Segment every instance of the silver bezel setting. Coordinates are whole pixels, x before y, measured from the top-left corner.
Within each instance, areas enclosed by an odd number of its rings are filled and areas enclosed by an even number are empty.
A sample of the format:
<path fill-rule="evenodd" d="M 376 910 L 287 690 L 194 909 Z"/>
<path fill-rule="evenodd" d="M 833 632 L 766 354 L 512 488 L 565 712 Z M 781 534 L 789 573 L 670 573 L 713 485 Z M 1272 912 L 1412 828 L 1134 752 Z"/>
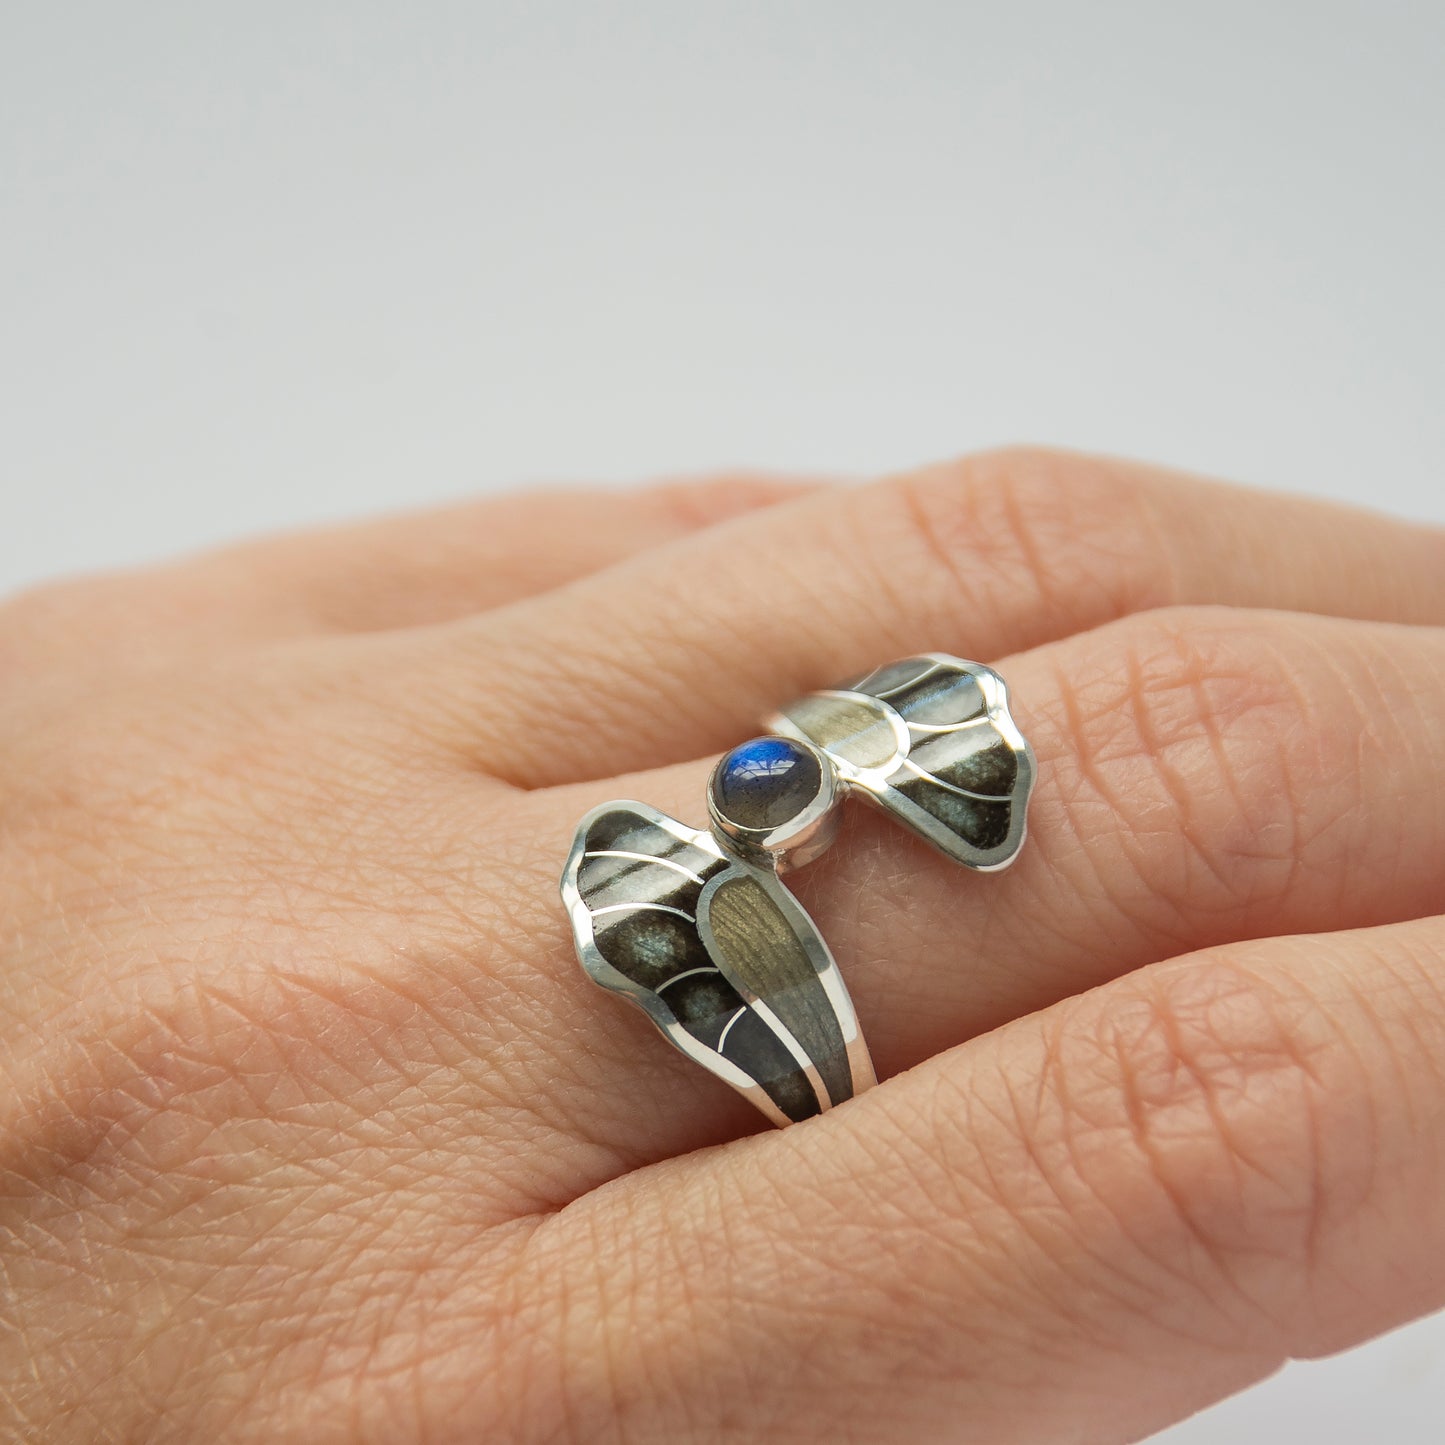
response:
<path fill-rule="evenodd" d="M 782 872 L 801 867 L 821 856 L 835 840 L 840 822 L 838 807 L 844 791 L 837 771 L 829 757 L 803 736 L 788 736 L 787 741 L 807 751 L 817 763 L 821 785 L 811 802 L 795 816 L 773 829 L 753 829 L 740 826 L 720 812 L 716 803 L 716 784 L 732 750 L 716 763 L 706 786 L 707 807 L 714 832 L 722 838 L 731 849 L 748 862 Z"/>

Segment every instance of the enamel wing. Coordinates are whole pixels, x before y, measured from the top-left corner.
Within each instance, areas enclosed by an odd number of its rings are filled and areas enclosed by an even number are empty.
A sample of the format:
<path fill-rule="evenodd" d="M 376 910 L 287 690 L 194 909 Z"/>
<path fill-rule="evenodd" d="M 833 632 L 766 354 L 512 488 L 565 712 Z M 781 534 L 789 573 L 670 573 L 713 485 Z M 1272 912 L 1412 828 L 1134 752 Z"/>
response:
<path fill-rule="evenodd" d="M 1034 776 L 1033 755 L 1009 712 L 1007 688 L 1002 678 L 988 667 L 943 654 L 927 654 L 891 663 L 843 687 L 809 694 L 767 721 L 770 732 L 810 743 L 827 756 L 847 790 L 871 801 L 954 860 L 978 871 L 995 871 L 1010 865 L 1024 841 L 1026 811 Z"/>
<path fill-rule="evenodd" d="M 745 1095 L 777 1125 L 802 1120 L 841 1102 L 873 1083 L 873 1070 L 842 977 L 815 925 L 773 871 L 726 852 L 711 833 L 691 828 L 644 804 L 622 800 L 603 805 L 581 820 L 561 883 L 582 965 L 592 979 L 642 1008 L 673 1045 Z"/>

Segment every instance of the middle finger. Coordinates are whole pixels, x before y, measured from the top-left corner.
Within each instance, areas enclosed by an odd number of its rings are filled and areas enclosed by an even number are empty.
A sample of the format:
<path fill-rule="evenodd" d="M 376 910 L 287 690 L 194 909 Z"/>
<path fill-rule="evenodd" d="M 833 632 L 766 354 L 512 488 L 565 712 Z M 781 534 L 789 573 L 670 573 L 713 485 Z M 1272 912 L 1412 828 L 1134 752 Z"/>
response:
<path fill-rule="evenodd" d="M 1173 476 L 1145 467 L 1068 456 L 1002 453 L 842 492 L 826 490 L 700 533 L 535 599 L 473 620 L 376 639 L 364 663 L 392 708 L 399 703 L 445 747 L 526 788 L 570 783 L 686 759 L 726 744 L 781 698 L 863 673 L 886 657 L 937 649 L 986 661 L 1136 612 L 1183 602 L 1276 608 L 1408 623 L 1445 623 L 1445 533 L 1347 509 Z"/>

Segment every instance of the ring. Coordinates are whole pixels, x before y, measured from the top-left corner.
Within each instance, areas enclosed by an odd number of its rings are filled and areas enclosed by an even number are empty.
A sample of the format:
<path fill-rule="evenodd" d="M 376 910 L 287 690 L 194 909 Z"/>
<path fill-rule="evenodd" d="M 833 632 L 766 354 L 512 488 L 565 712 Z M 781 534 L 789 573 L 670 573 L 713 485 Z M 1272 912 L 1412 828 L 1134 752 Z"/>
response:
<path fill-rule="evenodd" d="M 695 829 L 644 803 L 622 800 L 602 804 L 580 820 L 560 885 L 582 967 L 594 982 L 640 1006 L 675 1047 L 743 1094 L 777 1126 L 803 1120 L 844 1102 L 876 1082 L 873 1067 L 843 976 L 817 928 L 779 876 L 820 856 L 836 838 L 843 799 L 853 795 L 870 802 L 955 862 L 975 871 L 995 872 L 1011 864 L 1022 847 L 1035 768 L 1032 752 L 1011 717 L 1004 679 L 985 666 L 935 652 L 890 663 L 852 683 L 807 695 L 765 720 L 767 734 L 733 748 L 715 767 L 707 788 L 708 829 Z"/>

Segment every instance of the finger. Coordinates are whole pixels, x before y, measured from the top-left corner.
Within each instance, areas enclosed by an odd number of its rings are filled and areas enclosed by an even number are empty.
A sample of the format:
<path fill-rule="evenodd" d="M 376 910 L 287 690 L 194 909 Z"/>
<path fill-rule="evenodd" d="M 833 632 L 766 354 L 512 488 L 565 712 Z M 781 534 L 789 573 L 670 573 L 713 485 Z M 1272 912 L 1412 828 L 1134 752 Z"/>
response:
<path fill-rule="evenodd" d="M 1000 876 L 971 876 L 873 810 L 850 806 L 842 839 L 819 863 L 787 877 L 843 969 L 881 1075 L 885 1077 L 967 1038 L 1131 970 L 1184 951 L 1254 936 L 1388 923 L 1445 909 L 1445 814 L 1427 780 L 1445 775 L 1445 630 L 1225 609 L 1182 609 L 1148 613 L 1021 655 L 1005 664 L 1013 701 L 1039 762 L 1027 844 L 1015 865 Z M 749 1106 L 652 1036 L 648 1024 L 596 992 L 571 962 L 565 923 L 550 896 L 536 905 L 562 977 L 526 1026 L 549 1036 L 553 1016 L 565 1025 L 564 1050 L 587 1038 L 586 1056 L 558 1070 L 557 1106 L 583 1135 L 635 1161 L 685 1151 L 749 1127 Z M 614 796 L 639 797 L 692 824 L 702 823 L 706 762 L 535 795 L 538 847 L 560 861 L 572 828 L 587 809 Z"/>
<path fill-rule="evenodd" d="M 529 1380 L 535 1432 L 626 1439 L 816 1439 L 1011 1442 L 1136 1439 L 1300 1357 L 1332 1352 L 1445 1303 L 1445 1070 L 1445 922 L 1434 920 L 1376 931 L 1253 942 L 1160 965 L 956 1050 L 809 1124 L 644 1170 L 580 1200 L 534 1232 L 516 1282 L 517 1378 Z"/>
<path fill-rule="evenodd" d="M 940 467 L 865 488 L 820 493 L 692 538 L 517 607 L 449 628 L 390 639 L 366 669 L 424 725 L 511 781 L 535 788 L 690 758 L 746 736 L 759 717 L 793 695 L 913 652 L 941 650 L 986 660 L 1146 608 L 1189 602 L 1271 607 L 1411 622 L 1445 622 L 1445 534 L 1365 514 L 1079 457 L 1013 452 Z"/>
<path fill-rule="evenodd" d="M 803 495 L 818 483 L 738 474 L 699 482 L 667 483 L 632 491 L 597 489 L 546 490 L 251 542 L 144 571 L 104 575 L 42 586 L 7 603 L 3 661 L 11 674 L 22 668 L 59 670 L 79 651 L 110 663 L 160 660 L 229 643 L 251 643 L 296 635 L 377 630 L 442 622 L 517 601 L 731 518 Z"/>
<path fill-rule="evenodd" d="M 266 595 L 290 593 L 308 626 L 329 630 L 364 631 L 430 623 L 468 615 L 531 596 L 730 519 L 811 493 L 819 482 L 738 473 L 701 480 L 663 483 L 630 491 L 600 488 L 545 489 L 370 522 L 312 535 L 302 534 L 237 548 L 230 556 Z"/>

